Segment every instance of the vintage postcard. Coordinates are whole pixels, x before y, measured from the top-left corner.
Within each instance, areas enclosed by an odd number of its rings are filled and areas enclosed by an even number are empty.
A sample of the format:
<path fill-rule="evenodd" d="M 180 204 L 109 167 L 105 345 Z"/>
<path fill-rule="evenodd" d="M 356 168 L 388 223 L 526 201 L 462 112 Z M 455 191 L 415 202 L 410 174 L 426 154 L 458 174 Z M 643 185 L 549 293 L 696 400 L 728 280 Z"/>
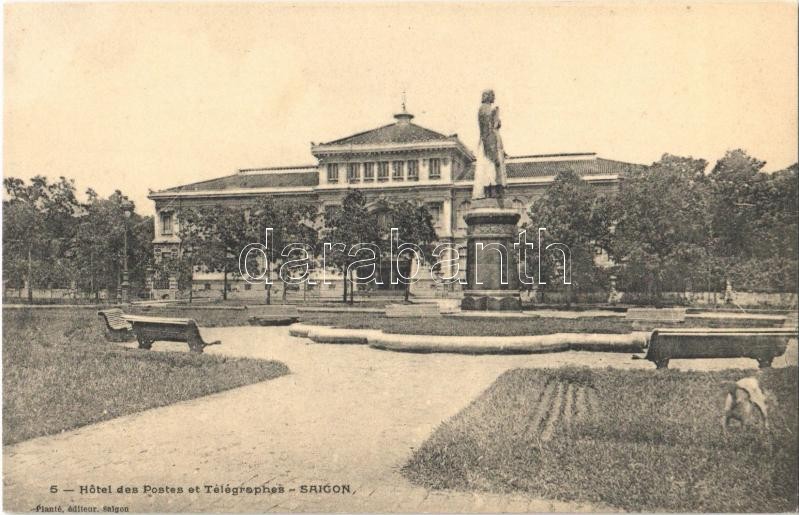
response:
<path fill-rule="evenodd" d="M 799 259 L 797 76 L 799 11 L 796 2 L 565 2 L 5 3 L 3 9 L 2 393 L 2 507 L 8 512 L 348 512 L 361 513 L 600 512 L 797 512 L 798 508 L 797 304 Z"/>

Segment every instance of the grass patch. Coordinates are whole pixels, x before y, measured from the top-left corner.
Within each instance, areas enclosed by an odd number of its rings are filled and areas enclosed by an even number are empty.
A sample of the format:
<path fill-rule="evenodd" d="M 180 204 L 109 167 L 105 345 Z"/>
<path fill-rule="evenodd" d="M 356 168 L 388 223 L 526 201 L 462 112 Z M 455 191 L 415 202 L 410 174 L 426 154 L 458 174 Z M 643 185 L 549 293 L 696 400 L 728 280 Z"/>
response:
<path fill-rule="evenodd" d="M 176 352 L 156 352 L 125 348 L 105 341 L 100 321 L 94 309 L 4 309 L 3 317 L 3 445 L 62 431 L 155 407 L 162 406 L 285 375 L 289 372 L 284 364 L 272 361 L 230 358 L 211 355 Z"/>
<path fill-rule="evenodd" d="M 507 372 L 467 408 L 440 426 L 414 454 L 402 471 L 413 482 L 429 488 L 512 492 L 520 491 L 547 498 L 604 504 L 631 511 L 780 512 L 797 510 L 797 367 L 763 370 L 759 375 L 762 388 L 775 394 L 780 406 L 770 412 L 771 428 L 763 434 L 734 430 L 725 436 L 720 423 L 727 383 L 755 373 L 741 370 L 710 372 L 596 370 L 571 368 L 552 370 L 517 369 Z"/>
<path fill-rule="evenodd" d="M 387 333 L 404 334 L 462 336 L 519 336 L 548 334 L 564 332 L 579 333 L 610 333 L 623 334 L 633 331 L 631 323 L 615 318 L 580 318 L 576 319 L 511 317 L 505 318 L 470 317 L 412 318 L 390 318 L 380 315 L 365 313 L 301 313 L 301 323 L 324 325 L 336 327 L 356 329 L 379 329 Z"/>
<path fill-rule="evenodd" d="M 635 331 L 650 331 L 658 327 L 753 327 L 774 326 L 774 321 L 753 319 L 744 320 L 704 319 L 688 319 L 682 324 L 665 324 L 654 322 L 632 322 L 618 316 L 565 318 L 545 317 L 490 317 L 444 316 L 437 318 L 408 317 L 404 318 L 388 318 L 383 315 L 371 313 L 344 312 L 328 313 L 304 312 L 300 314 L 302 323 L 354 329 L 374 329 L 396 334 L 438 335 L 451 336 L 527 336 L 562 333 L 626 334 Z"/>

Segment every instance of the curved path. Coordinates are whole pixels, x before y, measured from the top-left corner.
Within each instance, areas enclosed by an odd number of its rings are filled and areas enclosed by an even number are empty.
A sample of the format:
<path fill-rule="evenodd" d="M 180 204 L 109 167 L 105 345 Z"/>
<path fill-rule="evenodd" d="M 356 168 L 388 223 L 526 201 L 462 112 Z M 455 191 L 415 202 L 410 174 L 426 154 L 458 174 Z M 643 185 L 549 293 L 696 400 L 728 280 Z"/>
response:
<path fill-rule="evenodd" d="M 223 345 L 207 349 L 209 353 L 274 359 L 287 363 L 292 375 L 181 403 L 107 421 L 57 435 L 34 439 L 4 448 L 4 510 L 29 511 L 38 505 L 125 506 L 132 511 L 415 511 L 573 511 L 608 508 L 507 495 L 460 492 L 431 492 L 408 483 L 398 472 L 411 452 L 429 436 L 436 425 L 460 411 L 507 369 L 519 367 L 550 367 L 570 364 L 599 367 L 652 368 L 649 362 L 630 360 L 629 354 L 575 352 L 529 355 L 474 356 L 451 354 L 415 354 L 380 351 L 365 346 L 313 344 L 307 339 L 290 337 L 286 326 L 206 329 L 207 337 L 223 340 Z M 211 485 L 250 486 L 268 485 L 299 489 L 302 484 L 350 484 L 351 494 L 302 494 L 297 491 L 258 496 L 219 494 L 140 494 L 82 495 L 62 489 L 78 489 L 80 485 L 179 486 Z M 682 362 L 697 366 L 757 368 L 751 359 Z M 185 348 L 181 344 L 156 343 L 155 349 Z M 49 494 L 49 485 L 58 485 L 59 493 Z"/>

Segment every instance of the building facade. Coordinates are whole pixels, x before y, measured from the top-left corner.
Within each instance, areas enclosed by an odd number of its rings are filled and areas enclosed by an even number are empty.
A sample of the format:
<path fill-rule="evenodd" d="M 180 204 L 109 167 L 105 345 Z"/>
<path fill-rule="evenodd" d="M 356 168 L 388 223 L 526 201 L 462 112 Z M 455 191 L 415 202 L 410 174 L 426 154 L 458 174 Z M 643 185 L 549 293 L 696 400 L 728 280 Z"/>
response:
<path fill-rule="evenodd" d="M 451 242 L 462 246 L 460 271 L 465 274 L 466 228 L 463 216 L 470 207 L 475 156 L 460 140 L 456 134 L 446 135 L 413 123 L 413 115 L 402 110 L 391 124 L 325 143 L 312 144 L 310 151 L 316 163 L 303 166 L 283 166 L 241 169 L 231 175 L 149 193 L 156 209 L 154 247 L 156 263 L 179 252 L 177 212 L 183 207 L 223 204 L 230 206 L 244 205 L 254 197 L 266 196 L 314 200 L 324 212 L 337 208 L 349 189 L 358 188 L 379 206 L 380 199 L 405 200 L 424 204 L 431 213 L 439 242 Z M 506 202 L 521 213 L 520 225 L 527 222 L 526 212 L 531 203 L 542 194 L 560 171 L 572 169 L 589 183 L 601 189 L 615 189 L 624 171 L 639 165 L 601 158 L 594 153 L 568 153 L 560 154 L 508 156 L 506 160 L 507 176 Z M 458 295 L 457 288 L 444 290 L 430 278 L 422 278 L 411 290 L 417 296 Z M 194 278 L 194 291 L 211 294 L 221 287 L 221 275 L 197 273 Z M 152 287 L 156 298 L 173 296 L 176 284 L 173 277 L 154 277 Z M 229 289 L 234 296 L 257 297 L 264 294 L 256 286 L 233 280 Z M 340 277 L 329 275 L 333 283 L 323 291 L 318 290 L 312 293 L 319 296 L 340 296 Z"/>

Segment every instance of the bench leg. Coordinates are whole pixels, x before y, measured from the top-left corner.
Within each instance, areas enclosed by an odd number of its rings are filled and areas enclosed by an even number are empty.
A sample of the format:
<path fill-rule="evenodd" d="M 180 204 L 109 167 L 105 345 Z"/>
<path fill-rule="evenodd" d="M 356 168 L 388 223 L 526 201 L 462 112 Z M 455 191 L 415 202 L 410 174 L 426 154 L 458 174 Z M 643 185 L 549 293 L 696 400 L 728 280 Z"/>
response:
<path fill-rule="evenodd" d="M 659 369 L 664 369 L 668 368 L 669 363 L 669 359 L 667 358 L 663 358 L 665 359 L 660 359 L 656 361 L 655 360 L 656 368 Z"/>
<path fill-rule="evenodd" d="M 202 353 L 205 346 L 205 342 L 203 342 L 201 338 L 197 337 L 197 335 L 193 334 L 189 330 L 186 340 L 189 347 L 190 352 L 197 353 Z"/>
<path fill-rule="evenodd" d="M 756 358 L 758 362 L 759 368 L 770 368 L 773 360 L 773 357 L 762 357 L 760 358 Z"/>
<path fill-rule="evenodd" d="M 137 336 L 138 344 L 138 348 L 140 349 L 151 350 L 154 340 L 142 337 L 138 335 Z"/>

